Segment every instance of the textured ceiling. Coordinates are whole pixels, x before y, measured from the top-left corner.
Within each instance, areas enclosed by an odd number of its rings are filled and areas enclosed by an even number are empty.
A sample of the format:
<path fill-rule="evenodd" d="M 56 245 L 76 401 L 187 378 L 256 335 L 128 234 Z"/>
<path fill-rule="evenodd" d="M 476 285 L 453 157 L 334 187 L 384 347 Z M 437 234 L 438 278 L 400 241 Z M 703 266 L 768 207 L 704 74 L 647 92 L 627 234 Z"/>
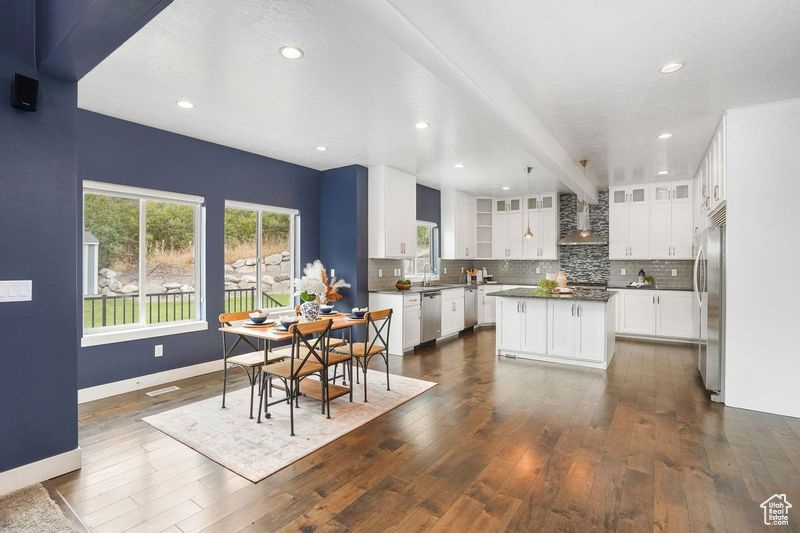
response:
<path fill-rule="evenodd" d="M 367 21 L 336 1 L 177 0 L 79 82 L 79 107 L 93 111 L 319 169 L 326 169 L 352 164 L 386 164 L 417 175 L 419 182 L 436 187 L 450 186 L 483 194 L 497 193 L 502 185 L 512 185 L 517 192 L 525 189 L 524 165 L 538 166 L 536 187 L 564 189 L 524 150 L 505 133 L 503 125 L 458 96 Z M 289 42 L 303 47 L 306 56 L 296 62 L 281 58 L 277 49 Z M 185 99 L 195 103 L 195 109 L 181 110 L 174 102 Z M 416 130 L 415 122 L 422 120 L 432 123 L 428 130 Z M 329 147 L 325 152 L 316 151 L 317 144 Z M 464 169 L 454 169 L 455 162 L 464 162 Z"/>
<path fill-rule="evenodd" d="M 717 0 L 656 2 L 636 0 L 589 2 L 508 0 L 488 14 L 485 0 L 443 0 L 484 53 L 495 59 L 498 68 L 567 151 L 592 161 L 596 174 L 613 182 L 651 180 L 658 170 L 669 169 L 671 177 L 692 178 L 724 109 L 800 96 L 800 3 L 796 0 Z M 659 74 L 658 67 L 672 60 L 685 61 L 685 67 L 672 75 Z M 674 136 L 666 142 L 656 137 L 665 130 Z M 391 0 L 399 5 L 417 3 L 422 0 Z"/>
<path fill-rule="evenodd" d="M 514 129 L 514 116 L 491 113 L 490 106 L 505 104 L 487 93 L 483 102 L 467 97 L 420 55 L 420 49 L 464 75 L 463 85 L 478 93 L 493 82 L 487 72 L 495 73 L 521 102 L 519 116 L 543 125 L 570 162 L 587 158 L 596 185 L 654 179 L 657 170 L 670 170 L 668 178 L 691 178 L 724 109 L 800 96 L 800 3 L 796 0 L 719 0 L 655 2 L 636 0 L 585 2 L 505 0 L 492 5 L 480 0 L 369 0 L 397 10 L 413 29 L 411 36 L 424 44 L 415 51 L 367 15 L 364 1 L 308 0 L 177 0 L 79 82 L 79 104 L 81 108 L 320 169 L 352 164 L 387 164 L 418 175 L 419 182 L 437 187 L 450 186 L 477 193 L 494 193 L 505 184 L 520 192 L 526 188 L 523 166 L 537 165 L 537 188 L 558 187 L 550 167 L 537 163 Z M 459 42 L 469 44 L 492 68 L 479 71 L 459 51 Z M 286 43 L 299 44 L 307 54 L 299 62 L 282 59 L 276 50 Z M 658 73 L 656 68 L 670 60 L 686 61 L 686 67 L 671 76 Z M 175 100 L 192 100 L 194 110 L 178 109 Z M 413 128 L 420 119 L 433 124 L 427 131 Z M 674 134 L 668 142 L 656 139 L 663 130 Z M 330 148 L 325 153 L 314 150 L 320 144 Z M 453 169 L 455 162 L 465 162 L 465 169 Z"/>

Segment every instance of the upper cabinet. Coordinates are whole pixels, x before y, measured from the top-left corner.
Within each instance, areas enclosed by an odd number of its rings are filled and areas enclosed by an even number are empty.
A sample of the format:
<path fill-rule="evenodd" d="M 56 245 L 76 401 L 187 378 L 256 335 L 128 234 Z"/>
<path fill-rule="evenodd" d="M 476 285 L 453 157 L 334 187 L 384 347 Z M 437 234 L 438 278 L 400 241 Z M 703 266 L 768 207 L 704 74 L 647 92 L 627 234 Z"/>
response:
<path fill-rule="evenodd" d="M 654 259 L 693 259 L 693 197 L 692 182 L 659 183 L 652 185 L 652 204 L 650 208 L 650 257 Z"/>
<path fill-rule="evenodd" d="M 472 259 L 478 257 L 476 243 L 476 207 L 475 198 L 463 192 L 450 189 L 441 191 L 441 258 L 446 259 Z"/>
<path fill-rule="evenodd" d="M 726 124 L 726 117 L 723 116 L 710 144 L 696 175 L 697 184 L 696 213 L 703 218 L 707 217 L 716 211 L 726 200 L 727 129 Z M 695 232 L 701 231 L 706 224 L 705 220 L 699 219 Z"/>
<path fill-rule="evenodd" d="M 609 189 L 609 256 L 611 260 L 642 259 L 649 259 L 649 251 L 650 198 L 651 192 L 649 185 L 632 185 L 634 186 L 616 187 Z"/>
<path fill-rule="evenodd" d="M 558 251 L 557 247 L 559 224 L 557 204 L 559 199 L 556 192 L 525 197 L 525 213 L 523 223 L 523 233 L 530 227 L 533 234 L 533 238 L 523 238 L 523 259 L 544 260 L 558 260 Z"/>
<path fill-rule="evenodd" d="M 492 208 L 494 200 L 491 198 L 475 198 L 475 215 L 476 259 L 492 259 L 493 228 L 493 217 Z"/>
<path fill-rule="evenodd" d="M 508 198 L 506 199 L 494 199 L 495 206 L 492 233 L 492 258 L 497 259 L 523 259 L 522 241 L 525 230 L 523 226 L 523 198 Z"/>
<path fill-rule="evenodd" d="M 368 182 L 368 208 L 369 258 L 397 258 L 414 257 L 416 253 L 416 179 L 413 175 L 382 165 L 370 167 Z"/>

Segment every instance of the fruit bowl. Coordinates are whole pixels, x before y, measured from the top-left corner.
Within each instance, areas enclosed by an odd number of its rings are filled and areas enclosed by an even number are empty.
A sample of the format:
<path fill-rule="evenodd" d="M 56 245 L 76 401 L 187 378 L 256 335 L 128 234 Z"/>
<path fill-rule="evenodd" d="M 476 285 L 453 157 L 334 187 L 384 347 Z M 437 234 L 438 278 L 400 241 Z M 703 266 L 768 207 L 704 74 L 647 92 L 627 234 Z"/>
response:
<path fill-rule="evenodd" d="M 395 285 L 396 288 L 401 291 L 409 290 L 412 286 L 412 283 L 408 280 L 398 280 Z"/>

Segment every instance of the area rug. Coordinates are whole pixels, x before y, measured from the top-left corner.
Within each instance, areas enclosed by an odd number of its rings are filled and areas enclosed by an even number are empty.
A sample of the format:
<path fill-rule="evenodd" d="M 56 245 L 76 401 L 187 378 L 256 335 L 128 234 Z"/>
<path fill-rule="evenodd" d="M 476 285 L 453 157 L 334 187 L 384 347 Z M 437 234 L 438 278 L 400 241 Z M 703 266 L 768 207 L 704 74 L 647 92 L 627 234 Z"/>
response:
<path fill-rule="evenodd" d="M 64 515 L 59 507 L 50 497 L 46 489 L 40 484 L 36 484 L 0 497 L 0 531 L 11 533 L 58 533 L 73 532 L 78 531 Z"/>
<path fill-rule="evenodd" d="M 386 391 L 386 376 L 383 372 L 368 370 L 368 403 L 363 403 L 363 384 L 356 384 L 353 404 L 346 395 L 332 401 L 331 420 L 321 414 L 320 401 L 301 397 L 299 409 L 295 409 L 295 437 L 290 436 L 289 406 L 285 402 L 270 407 L 271 419 L 265 419 L 259 424 L 249 418 L 250 387 L 228 393 L 226 397 L 226 409 L 221 409 L 221 395 L 144 418 L 147 423 L 225 467 L 253 482 L 258 482 L 303 457 L 433 387 L 437 383 L 390 374 L 391 391 Z M 280 390 L 274 390 L 273 399 L 284 393 Z"/>

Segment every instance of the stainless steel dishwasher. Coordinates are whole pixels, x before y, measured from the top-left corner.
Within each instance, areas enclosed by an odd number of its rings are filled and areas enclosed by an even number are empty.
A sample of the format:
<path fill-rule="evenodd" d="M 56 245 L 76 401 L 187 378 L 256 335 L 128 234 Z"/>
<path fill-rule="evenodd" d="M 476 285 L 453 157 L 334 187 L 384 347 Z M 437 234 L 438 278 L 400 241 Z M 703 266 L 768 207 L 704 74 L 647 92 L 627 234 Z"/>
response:
<path fill-rule="evenodd" d="M 464 327 L 467 328 L 477 325 L 477 302 L 478 292 L 476 287 L 466 287 L 465 290 L 464 317 Z"/>
<path fill-rule="evenodd" d="M 441 334 L 441 291 L 430 291 L 422 293 L 422 302 L 421 304 L 422 318 L 420 341 L 422 343 L 437 339 Z"/>

